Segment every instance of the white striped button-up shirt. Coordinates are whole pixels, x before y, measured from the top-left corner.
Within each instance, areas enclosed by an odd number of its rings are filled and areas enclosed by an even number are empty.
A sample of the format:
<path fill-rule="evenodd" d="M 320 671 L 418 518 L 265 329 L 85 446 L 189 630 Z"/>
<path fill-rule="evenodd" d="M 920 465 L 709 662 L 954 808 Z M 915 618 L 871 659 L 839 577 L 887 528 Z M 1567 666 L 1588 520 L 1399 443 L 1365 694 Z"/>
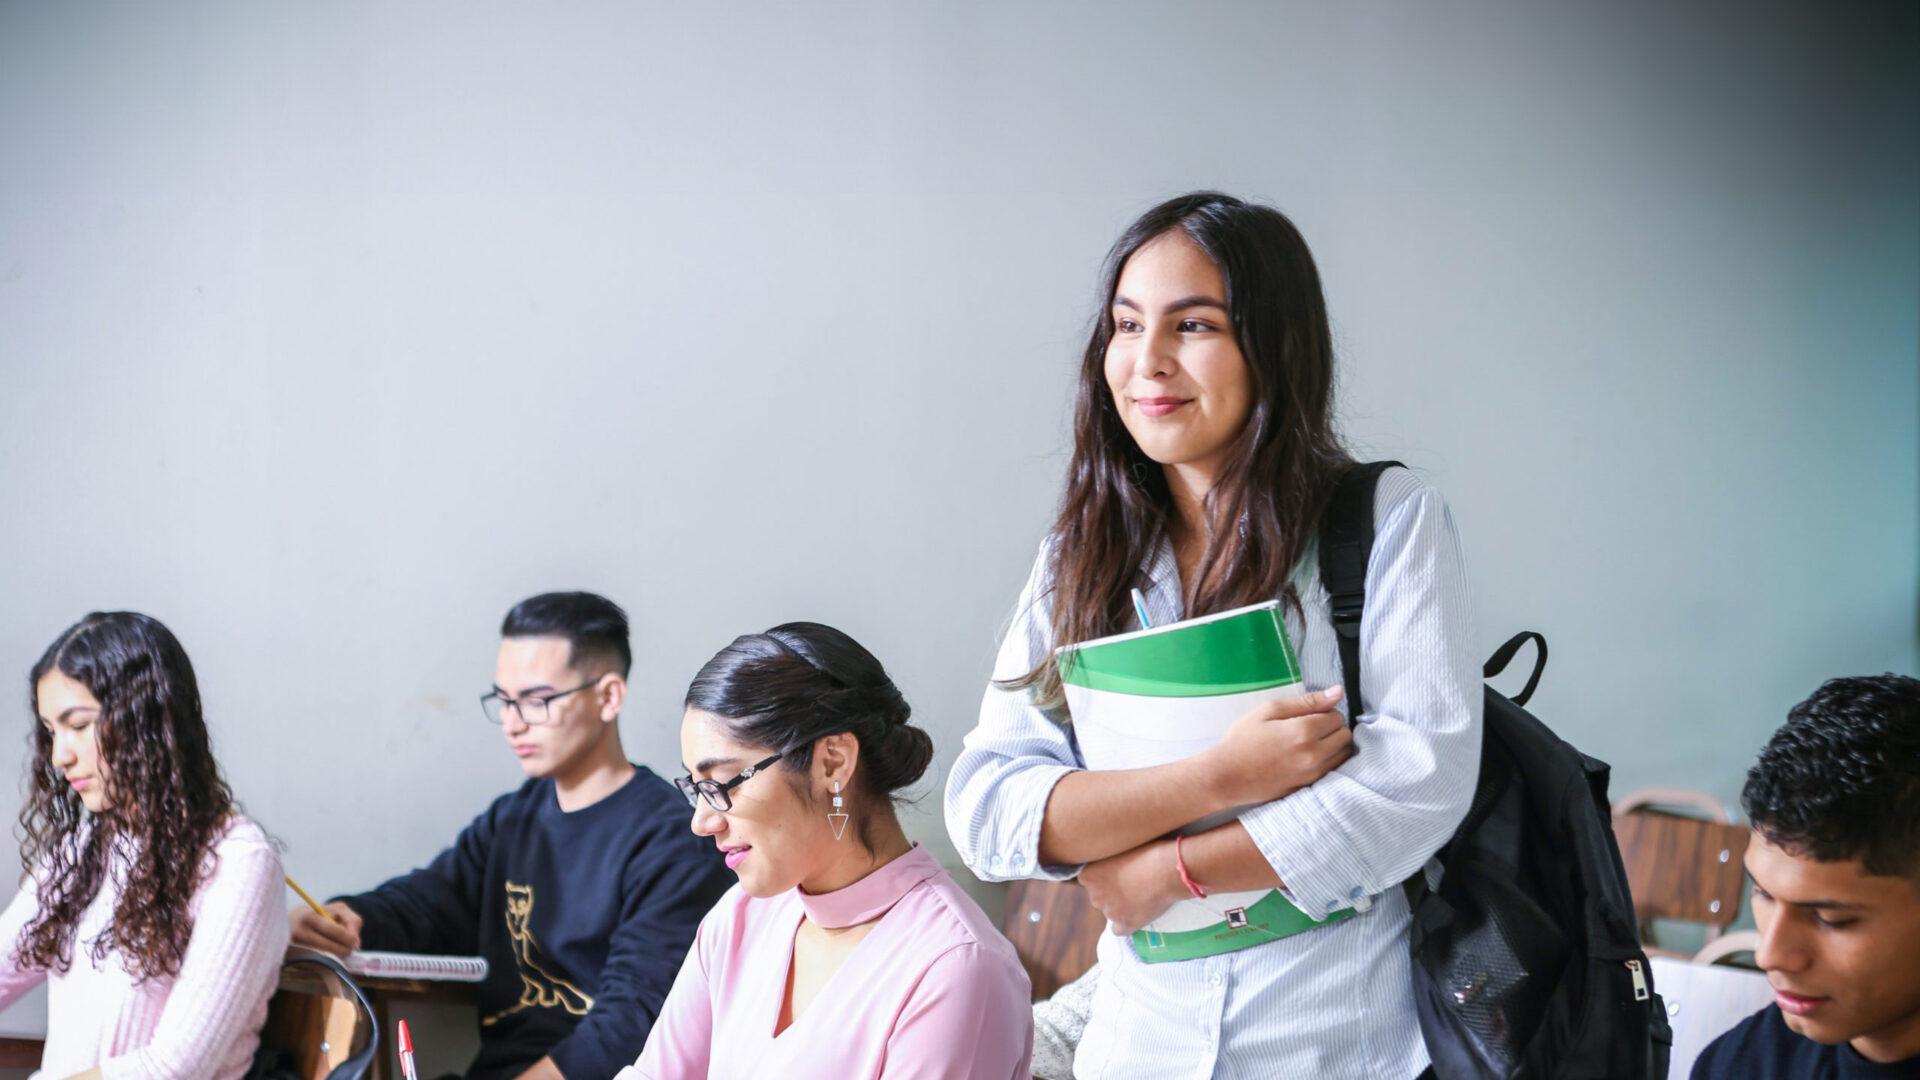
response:
<path fill-rule="evenodd" d="M 1417 1026 L 1409 979 L 1408 908 L 1399 884 L 1426 864 L 1463 818 L 1477 779 L 1482 700 L 1468 586 L 1456 530 L 1442 496 L 1404 468 L 1382 473 L 1375 502 L 1376 533 L 1361 631 L 1363 693 L 1353 758 L 1311 786 L 1244 812 L 1240 820 L 1298 908 L 1314 916 L 1352 906 L 1356 917 L 1241 951 L 1185 962 L 1142 964 L 1122 937 L 1102 936 L 1098 985 L 1075 1061 L 1076 1078 L 1412 1079 L 1429 1063 Z M 1039 865 L 1039 835 L 1047 798 L 1060 776 L 1085 766 L 1059 715 L 1033 706 L 1031 694 L 988 687 L 980 712 L 949 777 L 945 797 L 946 824 L 962 858 L 981 879 L 1070 878 L 1080 867 Z M 1305 617 L 1288 611 L 1286 620 L 1308 688 L 1341 684 L 1339 653 L 1315 556 L 1309 553 L 1295 579 Z M 1000 649 L 994 678 L 1019 677 L 1052 652 L 1044 545 Z M 1172 547 L 1163 544 L 1148 572 L 1147 605 L 1155 625 L 1184 617 Z"/>

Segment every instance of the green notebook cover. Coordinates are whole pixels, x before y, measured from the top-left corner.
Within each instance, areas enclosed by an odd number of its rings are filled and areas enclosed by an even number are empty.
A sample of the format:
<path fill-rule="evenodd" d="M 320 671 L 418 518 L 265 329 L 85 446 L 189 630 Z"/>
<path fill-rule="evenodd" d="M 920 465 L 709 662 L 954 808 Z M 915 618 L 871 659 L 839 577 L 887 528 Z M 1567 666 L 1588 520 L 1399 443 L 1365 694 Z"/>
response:
<path fill-rule="evenodd" d="M 1297 660 L 1286 630 L 1278 600 L 1227 612 L 1063 647 L 1055 653 L 1074 731 L 1084 763 L 1091 769 L 1130 769 L 1165 764 L 1192 756 L 1215 744 L 1230 724 L 1263 700 L 1304 693 Z M 1131 938 L 1136 954 L 1145 962 L 1184 960 L 1237 951 L 1351 916 L 1347 909 L 1317 923 L 1301 912 L 1277 890 L 1255 890 L 1181 901 Z M 1238 811 L 1194 823 L 1182 832 L 1199 833 L 1237 817 Z"/>

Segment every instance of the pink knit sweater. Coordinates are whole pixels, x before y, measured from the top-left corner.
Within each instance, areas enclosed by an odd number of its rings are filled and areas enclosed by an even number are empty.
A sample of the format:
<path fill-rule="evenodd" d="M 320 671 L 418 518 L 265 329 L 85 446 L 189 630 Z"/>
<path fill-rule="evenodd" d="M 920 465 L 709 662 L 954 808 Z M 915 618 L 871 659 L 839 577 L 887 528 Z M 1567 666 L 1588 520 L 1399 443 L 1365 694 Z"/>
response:
<path fill-rule="evenodd" d="M 49 983 L 48 1032 L 41 1070 L 35 1077 L 57 1080 L 98 1065 L 107 1080 L 240 1080 L 250 1064 L 288 942 L 289 929 L 282 894 L 281 861 L 260 827 L 238 816 L 214 846 L 215 867 L 189 903 L 194 927 L 178 976 L 136 983 L 113 952 L 96 964 L 87 945 L 107 927 L 119 896 L 115 873 L 83 915 L 69 970 L 58 972 L 22 968 L 15 957 L 20 933 L 37 912 L 36 889 L 27 881 L 0 917 L 0 1009 L 45 978 Z"/>

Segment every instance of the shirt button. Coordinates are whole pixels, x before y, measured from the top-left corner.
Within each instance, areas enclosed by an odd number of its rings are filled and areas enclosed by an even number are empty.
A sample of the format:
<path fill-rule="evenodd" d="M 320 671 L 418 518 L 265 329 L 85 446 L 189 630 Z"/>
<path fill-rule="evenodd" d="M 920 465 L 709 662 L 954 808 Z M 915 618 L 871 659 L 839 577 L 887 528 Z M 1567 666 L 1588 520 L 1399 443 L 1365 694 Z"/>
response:
<path fill-rule="evenodd" d="M 1330 899 L 1325 903 L 1325 910 L 1330 913 L 1338 909 L 1340 903 L 1336 900 Z"/>

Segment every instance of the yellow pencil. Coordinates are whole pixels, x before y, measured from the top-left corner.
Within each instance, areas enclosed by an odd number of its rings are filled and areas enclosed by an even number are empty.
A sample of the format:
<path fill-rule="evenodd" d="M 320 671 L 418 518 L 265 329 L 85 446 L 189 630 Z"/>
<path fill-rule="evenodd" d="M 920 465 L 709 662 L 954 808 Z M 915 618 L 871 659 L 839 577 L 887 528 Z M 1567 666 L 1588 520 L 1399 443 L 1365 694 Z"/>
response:
<path fill-rule="evenodd" d="M 286 883 L 292 890 L 318 914 L 338 924 L 343 923 L 338 915 L 325 909 L 309 894 L 289 876 L 283 875 Z"/>

